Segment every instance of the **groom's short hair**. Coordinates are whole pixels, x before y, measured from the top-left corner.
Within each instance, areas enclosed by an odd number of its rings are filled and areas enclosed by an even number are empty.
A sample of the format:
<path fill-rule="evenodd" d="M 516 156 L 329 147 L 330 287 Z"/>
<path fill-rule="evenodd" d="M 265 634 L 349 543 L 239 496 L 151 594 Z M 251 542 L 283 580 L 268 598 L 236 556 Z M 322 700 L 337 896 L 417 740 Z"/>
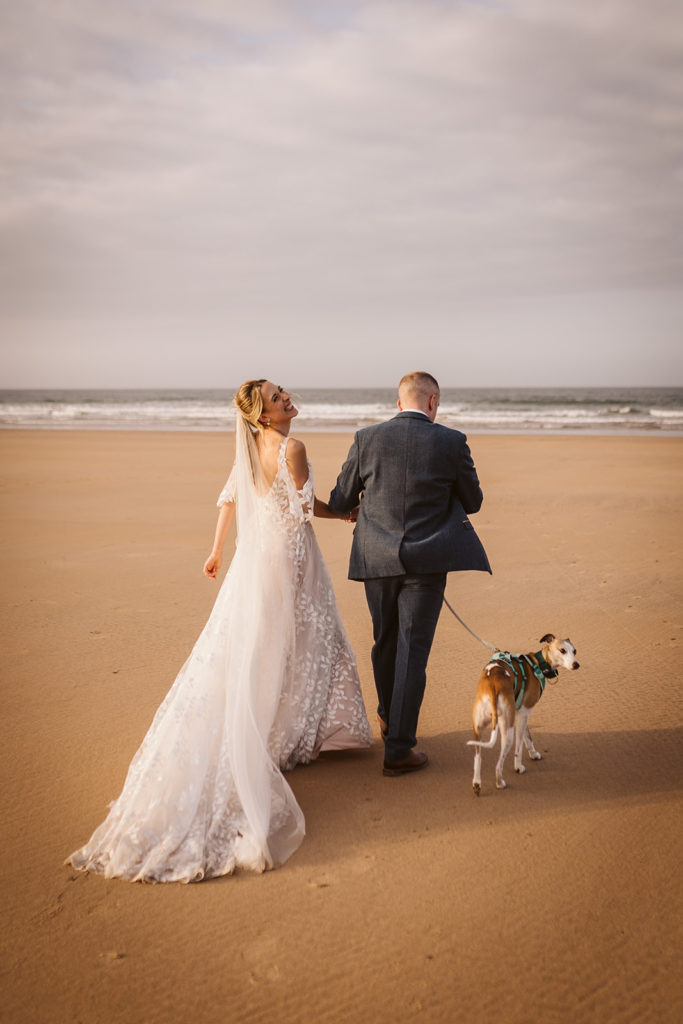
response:
<path fill-rule="evenodd" d="M 420 395 L 427 400 L 435 391 L 440 393 L 440 388 L 436 379 L 430 374 L 424 371 L 414 371 L 403 376 L 399 384 L 399 394 L 403 392 Z"/>

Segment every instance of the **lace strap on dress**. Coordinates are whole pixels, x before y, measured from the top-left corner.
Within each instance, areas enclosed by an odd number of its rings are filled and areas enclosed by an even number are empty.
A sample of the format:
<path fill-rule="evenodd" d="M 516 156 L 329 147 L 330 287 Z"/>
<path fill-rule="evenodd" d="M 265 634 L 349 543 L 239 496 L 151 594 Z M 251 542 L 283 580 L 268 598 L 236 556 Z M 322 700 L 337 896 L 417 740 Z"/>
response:
<path fill-rule="evenodd" d="M 286 462 L 286 453 L 288 438 L 285 438 L 280 448 L 279 459 L 279 464 L 287 484 L 287 491 L 289 499 L 290 514 L 296 518 L 308 521 L 313 520 L 314 496 L 313 470 L 309 459 L 307 460 L 308 470 L 308 478 L 301 489 L 297 489 Z"/>
<path fill-rule="evenodd" d="M 299 498 L 306 522 L 312 520 L 314 515 L 314 507 L 315 493 L 313 473 L 313 469 L 310 460 L 307 460 L 308 470 L 308 477 L 302 488 L 296 491 Z"/>
<path fill-rule="evenodd" d="M 284 437 L 282 442 L 281 442 L 278 454 L 278 465 L 279 469 L 286 469 L 288 473 L 288 470 L 286 464 L 286 452 L 289 439 L 288 437 Z"/>

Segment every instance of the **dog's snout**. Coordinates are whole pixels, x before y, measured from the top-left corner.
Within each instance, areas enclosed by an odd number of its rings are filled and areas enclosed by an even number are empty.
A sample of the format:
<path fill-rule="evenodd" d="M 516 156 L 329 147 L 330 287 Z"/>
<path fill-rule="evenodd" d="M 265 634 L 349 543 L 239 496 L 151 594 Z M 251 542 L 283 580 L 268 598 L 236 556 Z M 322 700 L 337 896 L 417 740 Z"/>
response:
<path fill-rule="evenodd" d="M 574 661 L 572 668 L 574 670 L 579 669 L 580 665 L 579 665 L 578 661 Z"/>

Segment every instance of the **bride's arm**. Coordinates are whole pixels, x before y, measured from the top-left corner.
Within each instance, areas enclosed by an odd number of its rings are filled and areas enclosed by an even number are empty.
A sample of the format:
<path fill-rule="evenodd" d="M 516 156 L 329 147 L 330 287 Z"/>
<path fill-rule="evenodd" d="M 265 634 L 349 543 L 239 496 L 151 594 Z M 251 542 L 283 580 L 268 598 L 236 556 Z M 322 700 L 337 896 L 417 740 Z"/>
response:
<path fill-rule="evenodd" d="M 308 460 L 305 445 L 301 441 L 291 438 L 288 443 L 286 453 L 286 460 L 290 474 L 298 490 L 302 489 L 307 481 L 309 476 Z M 327 503 L 321 501 L 315 496 L 313 513 L 317 518 L 342 519 L 348 522 L 355 522 L 357 517 L 357 508 L 349 513 L 339 514 L 332 512 Z"/>
<path fill-rule="evenodd" d="M 348 513 L 337 514 L 331 511 L 328 504 L 315 497 L 314 502 L 314 516 L 322 518 L 335 519 L 341 519 L 347 522 L 356 522 L 357 518 L 358 508 L 355 509 Z"/>
<path fill-rule="evenodd" d="M 215 579 L 222 562 L 222 553 L 225 540 L 235 515 L 235 501 L 229 501 L 221 505 L 218 518 L 212 552 L 204 565 L 203 572 L 209 579 Z"/>

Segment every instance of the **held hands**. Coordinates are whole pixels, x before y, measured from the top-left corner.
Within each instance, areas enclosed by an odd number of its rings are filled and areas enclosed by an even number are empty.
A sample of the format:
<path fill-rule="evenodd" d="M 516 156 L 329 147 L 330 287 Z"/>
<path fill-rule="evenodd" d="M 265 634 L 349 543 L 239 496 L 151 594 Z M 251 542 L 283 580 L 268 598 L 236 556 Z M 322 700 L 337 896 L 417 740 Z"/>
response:
<path fill-rule="evenodd" d="M 314 515 L 320 518 L 341 520 L 351 523 L 355 523 L 358 517 L 359 506 L 347 513 L 338 513 L 331 511 L 328 504 L 315 497 L 314 502 Z"/>
<path fill-rule="evenodd" d="M 212 553 L 206 561 L 203 568 L 204 575 L 211 579 L 215 580 L 222 561 L 221 556 Z"/>

